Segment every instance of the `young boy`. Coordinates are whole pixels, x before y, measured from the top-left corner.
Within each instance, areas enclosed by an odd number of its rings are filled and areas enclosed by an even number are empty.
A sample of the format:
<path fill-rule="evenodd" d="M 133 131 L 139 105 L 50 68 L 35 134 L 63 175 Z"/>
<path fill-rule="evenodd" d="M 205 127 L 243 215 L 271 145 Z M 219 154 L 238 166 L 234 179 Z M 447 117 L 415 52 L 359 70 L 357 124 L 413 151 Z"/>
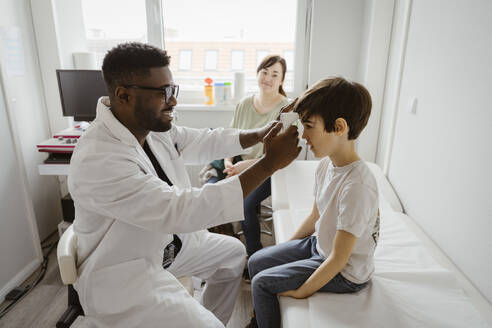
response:
<path fill-rule="evenodd" d="M 306 298 L 317 292 L 350 293 L 363 289 L 368 283 L 374 270 L 373 256 L 379 234 L 378 195 L 376 182 L 369 169 L 355 152 L 355 141 L 367 123 L 371 110 L 371 97 L 367 90 L 360 84 L 337 77 L 319 81 L 302 95 L 295 104 L 294 109 L 300 116 L 304 128 L 303 137 L 316 157 L 321 158 L 316 171 L 314 192 L 315 200 L 312 211 L 292 237 L 290 241 L 260 250 L 249 259 L 248 265 L 252 283 L 253 300 L 257 324 L 254 317 L 249 327 L 280 327 L 280 313 L 277 295 L 298 298 Z"/>

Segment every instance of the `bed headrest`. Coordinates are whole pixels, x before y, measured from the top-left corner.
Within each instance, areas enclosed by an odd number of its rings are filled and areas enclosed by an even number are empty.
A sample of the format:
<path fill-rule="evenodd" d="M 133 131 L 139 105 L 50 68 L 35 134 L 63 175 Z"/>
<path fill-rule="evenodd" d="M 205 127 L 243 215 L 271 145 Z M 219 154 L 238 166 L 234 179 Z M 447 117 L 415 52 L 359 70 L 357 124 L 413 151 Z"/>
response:
<path fill-rule="evenodd" d="M 402 209 L 401 203 L 393 188 L 381 169 L 377 164 L 370 162 L 365 161 L 365 162 L 371 170 L 376 180 L 379 192 L 380 200 L 380 207 L 383 211 L 385 209 L 390 209 L 396 212 L 403 212 L 403 207 Z"/>

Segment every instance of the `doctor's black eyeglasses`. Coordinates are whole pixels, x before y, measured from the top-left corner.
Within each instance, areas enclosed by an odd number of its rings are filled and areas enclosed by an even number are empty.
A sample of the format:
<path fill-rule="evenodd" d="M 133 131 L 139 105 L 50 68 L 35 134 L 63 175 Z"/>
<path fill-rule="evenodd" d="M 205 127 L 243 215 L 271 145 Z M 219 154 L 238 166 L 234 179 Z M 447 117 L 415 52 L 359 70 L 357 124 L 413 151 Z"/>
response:
<path fill-rule="evenodd" d="M 123 85 L 123 87 L 128 88 L 159 91 L 165 96 L 165 100 L 167 104 L 168 103 L 171 97 L 172 96 L 173 96 L 177 99 L 179 92 L 179 85 L 167 85 L 161 88 L 135 85 Z"/>

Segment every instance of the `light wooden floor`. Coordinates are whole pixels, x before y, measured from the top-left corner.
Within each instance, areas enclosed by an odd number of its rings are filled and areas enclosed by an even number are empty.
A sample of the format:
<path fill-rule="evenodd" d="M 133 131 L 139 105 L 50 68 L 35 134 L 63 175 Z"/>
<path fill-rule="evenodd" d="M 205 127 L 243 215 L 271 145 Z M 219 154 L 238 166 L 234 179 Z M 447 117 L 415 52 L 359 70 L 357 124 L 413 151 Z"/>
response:
<path fill-rule="evenodd" d="M 44 328 L 54 328 L 57 321 L 66 309 L 67 303 L 67 289 L 62 283 L 59 273 L 55 250 L 50 254 L 48 268 L 46 274 L 43 280 L 27 295 L 6 315 L 0 320 L 0 328 L 25 328 L 29 327 Z M 242 281 L 241 290 L 236 301 L 232 316 L 227 326 L 229 328 L 243 328 L 249 323 L 252 310 L 253 309 L 252 302 L 250 285 Z M 273 238 L 262 234 L 262 241 L 264 246 L 273 244 Z M 23 286 L 32 283 L 37 276 L 37 272 L 27 279 Z M 5 302 L 0 305 L 0 310 L 4 308 L 9 303 Z"/>
<path fill-rule="evenodd" d="M 37 327 L 41 328 L 48 327 L 55 327 L 56 322 L 60 316 L 64 313 L 67 305 L 67 289 L 62 283 L 60 278 L 56 256 L 56 249 L 50 254 L 47 272 L 43 280 L 27 295 L 6 314 L 0 321 L 0 328 L 14 327 L 18 328 L 33 327 Z M 37 276 L 38 272 L 36 272 L 21 285 L 31 284 Z M 0 308 L 3 309 L 8 302 L 4 302 Z"/>

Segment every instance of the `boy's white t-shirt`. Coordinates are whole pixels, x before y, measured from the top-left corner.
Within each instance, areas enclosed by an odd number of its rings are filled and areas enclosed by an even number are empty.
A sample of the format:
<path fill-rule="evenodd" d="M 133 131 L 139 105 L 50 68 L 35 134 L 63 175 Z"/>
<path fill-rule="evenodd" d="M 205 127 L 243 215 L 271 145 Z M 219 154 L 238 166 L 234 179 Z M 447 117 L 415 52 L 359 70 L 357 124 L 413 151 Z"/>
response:
<path fill-rule="evenodd" d="M 374 271 L 373 256 L 379 235 L 378 194 L 376 181 L 369 168 L 361 159 L 343 167 L 334 167 L 329 157 L 324 157 L 317 166 L 314 190 L 316 203 L 320 216 L 316 224 L 317 248 L 319 254 L 325 258 L 331 253 L 335 236 L 337 230 L 344 230 L 356 236 L 357 240 L 348 262 L 341 272 L 342 276 L 351 281 L 358 284 L 367 282 L 371 277 Z"/>

